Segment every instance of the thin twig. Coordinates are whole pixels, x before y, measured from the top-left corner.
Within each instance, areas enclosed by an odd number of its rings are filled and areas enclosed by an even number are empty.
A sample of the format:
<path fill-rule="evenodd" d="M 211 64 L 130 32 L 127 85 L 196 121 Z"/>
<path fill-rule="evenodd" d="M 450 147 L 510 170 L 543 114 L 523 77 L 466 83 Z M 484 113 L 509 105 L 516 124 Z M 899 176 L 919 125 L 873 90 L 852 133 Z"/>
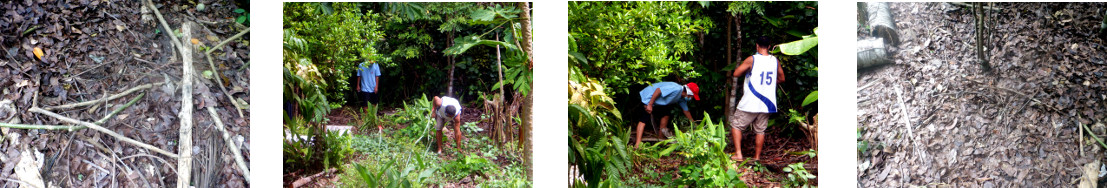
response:
<path fill-rule="evenodd" d="M 104 133 L 114 137 L 122 141 L 127 142 L 152 151 L 160 153 L 177 159 L 178 155 L 161 149 L 151 145 L 146 144 L 136 140 L 132 139 L 110 130 L 95 124 L 74 119 L 40 108 L 36 107 L 33 107 L 28 111 L 42 114 L 53 117 L 60 120 L 75 124 L 82 125 L 87 127 Z"/>
<path fill-rule="evenodd" d="M 33 187 L 34 187 L 34 185 L 17 179 L 4 178 L 0 178 L 0 180 L 8 181 L 13 182 L 19 183 Z"/>
<path fill-rule="evenodd" d="M 909 116 L 906 105 L 903 100 L 901 88 L 895 87 L 895 92 L 897 96 L 897 100 L 900 105 L 900 108 L 903 114 L 903 122 L 908 132 L 908 137 L 914 136 L 913 135 L 913 129 L 909 119 Z"/>
<path fill-rule="evenodd" d="M 217 49 L 220 49 L 223 45 L 241 37 L 250 31 L 250 28 L 248 28 L 231 37 L 222 41 L 216 45 L 212 48 L 208 49 L 205 53 L 205 54 L 209 54 Z"/>
<path fill-rule="evenodd" d="M 0 127 L 14 128 L 19 129 L 29 129 L 52 130 L 70 130 L 68 131 L 78 130 L 86 128 L 85 126 L 60 125 L 36 125 L 24 124 L 4 123 L 0 123 Z"/>
<path fill-rule="evenodd" d="M 235 108 L 240 118 L 244 118 L 244 114 L 240 106 L 230 93 L 226 90 L 220 75 L 221 75 L 214 64 L 210 54 L 217 49 L 221 49 L 221 47 L 229 42 L 239 38 L 250 31 L 250 28 L 248 28 L 243 31 L 219 43 L 214 47 L 209 49 L 205 52 L 205 56 L 209 63 L 210 68 L 213 73 L 218 85 L 221 90 Z"/>
<path fill-rule="evenodd" d="M 962 6 L 968 8 L 970 8 L 974 6 L 967 3 L 959 2 L 947 2 L 953 5 Z M 989 6 L 982 6 L 983 9 L 986 9 L 994 11 L 1000 11 L 1003 9 L 1001 8 Z"/>
<path fill-rule="evenodd" d="M 120 160 L 125 160 L 130 158 L 141 157 L 147 157 L 156 159 L 166 166 L 170 168 L 171 171 L 177 171 L 175 167 L 173 165 L 169 165 L 169 164 L 166 160 L 154 155 L 144 154 L 141 153 L 137 154 L 120 158 Z"/>
<path fill-rule="evenodd" d="M 1078 121 L 1077 122 L 1078 124 L 1083 127 L 1083 130 L 1088 133 L 1091 137 L 1099 143 L 1102 147 L 1107 148 L 1107 144 L 1103 143 L 1105 142 L 1099 138 L 1095 134 L 1091 132 L 1090 128 L 1083 124 Z"/>
<path fill-rule="evenodd" d="M 99 103 L 116 99 L 127 95 L 133 92 L 138 91 L 144 89 L 148 89 L 156 85 L 160 85 L 166 82 L 161 82 L 157 83 L 140 85 L 117 94 L 109 96 L 104 98 L 88 101 L 63 105 L 46 107 L 43 107 L 43 109 L 48 110 L 52 110 L 65 109 L 79 107 L 83 106 L 92 105 Z"/>
<path fill-rule="evenodd" d="M 54 130 L 66 130 L 71 131 L 80 130 L 88 127 L 81 125 L 36 125 L 24 124 L 4 123 L 0 123 L 0 127 L 4 127 L 22 129 L 31 129 Z M 113 117 L 124 109 L 136 103 L 139 99 L 143 97 L 145 93 L 141 93 L 141 94 L 122 106 L 118 108 L 109 114 L 98 121 L 93 123 L 101 125 L 109 119 Z"/>
<path fill-rule="evenodd" d="M 249 169 L 245 163 L 240 151 L 236 144 L 232 140 L 227 130 L 225 129 L 220 117 L 219 117 L 214 108 L 210 106 L 206 108 L 208 112 L 212 119 L 214 119 L 217 129 L 222 132 L 222 136 L 234 158 L 237 165 L 242 172 L 243 178 L 250 184 L 250 173 Z"/>
<path fill-rule="evenodd" d="M 148 8 L 152 10 L 162 25 L 166 32 L 163 32 L 170 38 L 172 43 L 178 47 L 176 48 L 183 48 L 182 43 L 179 39 L 174 36 L 172 28 L 170 28 L 168 23 L 165 20 L 160 12 L 155 5 L 151 0 L 146 0 Z"/>
<path fill-rule="evenodd" d="M 117 108 L 107 115 L 94 123 L 98 125 L 102 125 L 102 124 L 106 123 L 106 121 L 110 119 L 116 115 L 120 112 L 134 104 L 146 94 L 144 93 L 139 94 L 139 95 L 123 105 L 123 106 Z"/>

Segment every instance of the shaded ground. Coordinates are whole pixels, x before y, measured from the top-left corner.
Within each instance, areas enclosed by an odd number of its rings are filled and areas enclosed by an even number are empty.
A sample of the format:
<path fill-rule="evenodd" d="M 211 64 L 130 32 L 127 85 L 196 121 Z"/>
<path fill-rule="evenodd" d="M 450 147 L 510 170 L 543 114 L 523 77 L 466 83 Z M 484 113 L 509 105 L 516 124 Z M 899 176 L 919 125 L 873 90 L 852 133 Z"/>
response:
<path fill-rule="evenodd" d="M 54 106 L 98 99 L 139 85 L 162 82 L 170 82 L 101 104 L 53 111 L 62 115 L 89 122 L 95 121 L 142 92 L 144 97 L 102 126 L 128 137 L 177 154 L 180 103 L 181 55 L 171 45 L 165 31 L 153 19 L 152 11 L 143 9 L 141 1 L 64 1 L 26 0 L 0 3 L 0 66 L 0 102 L 9 101 L 14 110 L 0 113 L 0 121 L 10 123 L 66 125 L 55 118 L 27 111 L 35 102 L 40 107 Z M 42 172 L 42 178 L 51 185 L 63 187 L 173 187 L 176 183 L 176 160 L 118 140 L 105 134 L 89 129 L 73 131 L 49 131 L 0 128 L 0 178 L 20 180 L 12 173 L 22 156 L 32 156 Z M 240 147 L 246 162 L 250 160 L 249 110 L 243 110 L 245 117 L 239 115 L 226 95 L 249 103 L 249 68 L 244 66 L 249 60 L 249 35 L 229 43 L 211 55 L 230 93 L 223 93 L 210 80 L 202 79 L 194 84 L 195 98 L 193 145 L 193 175 L 196 187 L 241 187 L 247 185 L 224 146 L 223 139 L 213 129 L 213 120 L 202 107 L 213 106 Z M 158 2 L 159 9 L 172 28 L 179 28 L 183 22 L 200 22 L 192 32 L 198 43 L 210 47 L 246 28 L 232 20 L 240 14 L 232 12 L 239 7 L 232 2 L 201 0 L 193 2 L 206 4 L 204 11 L 197 11 L 191 2 Z M 197 72 L 211 69 L 201 53 L 192 54 Z M 0 181 L 0 187 L 16 187 L 21 185 L 14 181 Z M 36 46 L 44 52 L 40 60 L 32 51 Z M 203 99 L 200 93 L 209 93 L 213 98 Z"/>
<path fill-rule="evenodd" d="M 767 171 L 752 170 L 745 167 L 738 169 L 738 173 L 747 173 L 741 179 L 748 185 L 754 187 L 782 187 L 781 180 L 788 178 L 780 169 L 789 164 L 803 162 L 807 171 L 814 175 L 818 176 L 818 157 L 813 158 L 795 154 L 795 152 L 807 151 L 810 147 L 803 135 L 797 131 L 795 135 L 786 135 L 780 126 L 767 128 L 765 138 L 759 163 L 765 167 Z M 645 183 L 656 185 L 664 185 L 663 181 L 649 177 L 648 171 L 659 174 L 667 174 L 672 177 L 679 177 L 679 167 L 686 164 L 680 156 L 670 155 L 648 163 L 650 164 L 638 164 L 631 172 Z M 754 140 L 755 134 L 747 129 L 742 136 L 743 156 L 749 158 L 754 157 Z M 724 151 L 731 155 L 736 150 L 728 132 L 727 145 Z M 651 128 L 648 124 L 643 134 L 643 140 L 656 137 Z M 818 179 L 811 180 L 811 185 L 817 186 Z M 630 146 L 633 146 L 633 132 L 631 140 Z M 752 166 L 754 162 L 749 162 L 746 166 Z"/>
<path fill-rule="evenodd" d="M 893 55 L 894 64 L 861 70 L 857 79 L 858 111 L 858 124 L 860 139 L 871 143 L 858 160 L 858 187 L 952 186 L 958 187 L 1072 187 L 1082 173 L 1078 167 L 1103 157 L 1102 152 L 1087 139 L 1085 148 L 1080 146 L 1079 124 L 1097 124 L 1105 118 L 1103 100 L 1107 95 L 1107 78 L 1103 78 L 1105 49 L 1102 39 L 1096 37 L 1106 6 L 1102 3 L 996 3 L 999 9 L 989 22 L 995 23 L 994 34 L 989 37 L 993 48 L 989 50 L 992 73 L 982 72 L 975 48 L 973 16 L 967 9 L 943 3 L 890 3 L 902 41 Z M 868 38 L 866 27 L 859 27 L 858 38 Z"/>

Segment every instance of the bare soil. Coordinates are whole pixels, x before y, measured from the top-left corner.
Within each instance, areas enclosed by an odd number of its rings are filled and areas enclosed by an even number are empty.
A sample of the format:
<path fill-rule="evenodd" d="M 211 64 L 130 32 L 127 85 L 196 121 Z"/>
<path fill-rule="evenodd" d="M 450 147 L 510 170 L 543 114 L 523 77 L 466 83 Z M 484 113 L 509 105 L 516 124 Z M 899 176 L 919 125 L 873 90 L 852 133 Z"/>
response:
<path fill-rule="evenodd" d="M 870 142 L 869 146 L 857 159 L 858 187 L 897 187 L 920 186 L 953 187 L 1072 187 L 1081 174 L 1080 166 L 1103 158 L 1103 149 L 1093 145 L 1087 135 L 1081 137 L 1080 124 L 1101 127 L 1105 116 L 1104 100 L 1107 95 L 1107 78 L 1103 77 L 1105 67 L 1103 39 L 1097 36 L 1106 6 L 1102 3 L 996 3 L 987 23 L 995 23 L 993 34 L 987 37 L 992 72 L 983 72 L 976 51 L 974 16 L 969 9 L 945 3 L 889 3 L 902 40 L 893 55 L 894 64 L 858 71 L 857 86 L 859 140 Z M 858 25 L 858 39 L 869 37 L 866 28 Z"/>

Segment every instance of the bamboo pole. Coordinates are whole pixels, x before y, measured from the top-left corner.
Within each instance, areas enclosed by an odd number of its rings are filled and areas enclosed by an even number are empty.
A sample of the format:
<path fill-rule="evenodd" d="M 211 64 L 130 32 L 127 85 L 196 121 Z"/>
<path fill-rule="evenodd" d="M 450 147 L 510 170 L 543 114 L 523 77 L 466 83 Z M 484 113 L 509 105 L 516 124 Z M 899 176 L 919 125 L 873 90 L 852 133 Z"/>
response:
<path fill-rule="evenodd" d="M 857 40 L 857 68 L 864 68 L 871 67 L 879 65 L 887 64 L 891 62 L 886 48 L 883 39 L 879 38 L 872 38 L 868 39 Z"/>
<path fill-rule="evenodd" d="M 867 3 L 868 23 L 871 29 L 872 36 L 883 38 L 887 44 L 894 46 L 899 45 L 899 38 L 895 24 L 894 18 L 891 13 L 889 6 L 886 2 L 870 2 L 872 3 Z"/>

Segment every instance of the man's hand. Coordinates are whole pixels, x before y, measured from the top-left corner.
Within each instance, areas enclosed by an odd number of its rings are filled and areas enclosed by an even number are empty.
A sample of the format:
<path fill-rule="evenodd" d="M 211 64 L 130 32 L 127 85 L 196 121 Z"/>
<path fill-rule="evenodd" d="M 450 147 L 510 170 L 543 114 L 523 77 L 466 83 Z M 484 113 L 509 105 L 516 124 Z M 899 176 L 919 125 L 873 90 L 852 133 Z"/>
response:
<path fill-rule="evenodd" d="M 645 108 L 646 112 L 652 114 L 652 107 L 653 105 L 651 104 L 647 104 Z"/>

